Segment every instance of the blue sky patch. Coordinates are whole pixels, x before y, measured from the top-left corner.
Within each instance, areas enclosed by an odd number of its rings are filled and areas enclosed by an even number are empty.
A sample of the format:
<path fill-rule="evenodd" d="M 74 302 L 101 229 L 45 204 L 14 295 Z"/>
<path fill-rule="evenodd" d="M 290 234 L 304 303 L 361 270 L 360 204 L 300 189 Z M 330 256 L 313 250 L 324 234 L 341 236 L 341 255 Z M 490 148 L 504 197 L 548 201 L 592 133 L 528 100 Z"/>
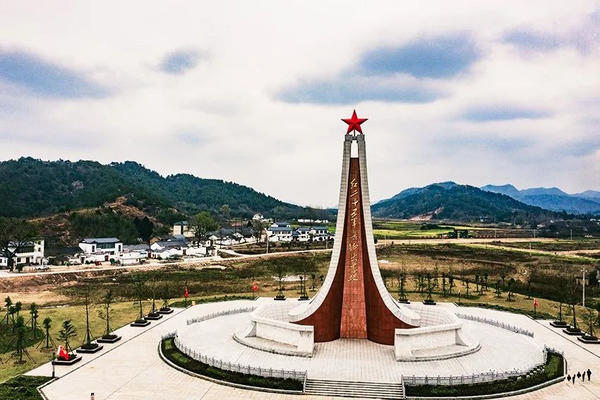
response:
<path fill-rule="evenodd" d="M 467 70 L 481 55 L 473 40 L 467 34 L 457 34 L 440 37 L 420 39 L 396 48 L 381 48 L 366 53 L 362 58 L 360 64 L 361 71 L 367 75 L 391 74 L 402 73 L 411 75 L 418 78 L 449 78 Z"/>
<path fill-rule="evenodd" d="M 477 107 L 467 110 L 462 116 L 464 119 L 475 122 L 498 121 L 521 119 L 538 119 L 547 117 L 551 115 L 549 111 L 526 108 L 523 108 L 518 106 L 502 105 L 492 106 Z"/>
<path fill-rule="evenodd" d="M 196 66 L 201 58 L 198 52 L 190 50 L 178 50 L 166 55 L 161 62 L 160 67 L 161 71 L 171 74 L 182 74 Z"/>
<path fill-rule="evenodd" d="M 34 55 L 22 52 L 0 52 L 0 80 L 26 89 L 35 94 L 48 97 L 63 98 L 102 97 L 108 95 L 108 90 L 87 79 L 84 74 L 44 60 Z"/>

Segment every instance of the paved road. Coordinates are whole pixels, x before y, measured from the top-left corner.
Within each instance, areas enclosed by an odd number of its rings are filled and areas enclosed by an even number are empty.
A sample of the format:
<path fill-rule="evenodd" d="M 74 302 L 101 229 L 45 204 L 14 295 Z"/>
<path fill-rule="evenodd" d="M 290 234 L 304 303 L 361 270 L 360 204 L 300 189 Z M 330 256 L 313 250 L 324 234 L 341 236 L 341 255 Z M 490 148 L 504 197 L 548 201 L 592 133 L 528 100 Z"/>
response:
<path fill-rule="evenodd" d="M 51 274 L 76 273 L 94 271 L 116 271 L 160 268 L 177 265 L 210 265 L 230 259 L 213 256 L 215 257 L 189 258 L 172 262 L 164 262 L 152 261 L 144 264 L 127 266 L 99 266 L 101 267 L 89 266 L 54 267 L 49 271 L 41 271 L 21 273 L 8 272 L 7 270 L 0 270 L 0 279 L 21 277 L 28 276 L 42 276 Z M 528 238 L 503 238 L 501 239 L 423 239 L 379 240 L 378 246 L 394 243 L 395 244 L 441 244 L 445 243 L 462 244 L 489 243 L 496 241 L 508 242 L 553 241 L 555 239 L 539 238 L 534 239 Z M 219 250 L 236 257 L 238 259 L 242 259 L 284 257 L 293 254 L 298 254 L 328 252 L 332 249 L 301 250 L 288 252 L 276 252 L 265 254 L 250 254 L 252 255 L 241 254 L 231 250 L 221 249 Z M 527 249 L 519 249 L 509 248 L 513 250 L 531 251 Z M 569 254 L 570 256 L 579 257 L 573 254 Z"/>
<path fill-rule="evenodd" d="M 74 367 L 59 367 L 59 379 L 46 386 L 43 391 L 49 400 L 79 400 L 89 398 L 90 393 L 94 392 L 97 400 L 151 400 L 184 399 L 218 400 L 231 399 L 316 399 L 321 397 L 283 395 L 237 389 L 217 384 L 179 372 L 161 361 L 157 353 L 157 345 L 161 335 L 174 329 L 201 309 L 205 312 L 213 312 L 224 306 L 224 303 L 213 303 L 190 308 L 152 325 L 140 334 L 129 327 L 125 327 L 120 330 L 125 339 L 120 343 L 94 357 L 86 356 L 85 363 Z M 559 383 L 538 391 L 515 397 L 515 399 L 600 399 L 600 346 L 581 345 L 570 337 L 566 337 L 557 331 L 548 327 L 547 321 L 533 321 L 525 316 L 490 310 L 484 310 L 465 307 L 460 312 L 494 317 L 515 325 L 520 325 L 534 332 L 536 341 L 541 342 L 565 352 L 568 363 L 568 373 L 592 368 L 593 373 L 591 382 Z M 50 371 L 48 364 L 30 372 L 31 375 L 49 375 Z"/>

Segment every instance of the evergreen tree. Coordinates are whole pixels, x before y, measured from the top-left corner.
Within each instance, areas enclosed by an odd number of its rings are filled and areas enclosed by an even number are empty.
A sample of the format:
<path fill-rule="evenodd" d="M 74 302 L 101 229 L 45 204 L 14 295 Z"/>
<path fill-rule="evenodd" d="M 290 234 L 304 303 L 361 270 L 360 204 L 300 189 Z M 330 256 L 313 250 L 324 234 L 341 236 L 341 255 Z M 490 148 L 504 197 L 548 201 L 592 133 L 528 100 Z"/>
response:
<path fill-rule="evenodd" d="M 65 352 L 66 350 L 69 354 L 72 350 L 70 344 L 71 339 L 75 337 L 77 334 L 76 328 L 72 324 L 71 320 L 65 320 L 62 325 L 62 329 L 60 330 L 58 335 L 58 339 L 64 343 Z"/>
<path fill-rule="evenodd" d="M 139 236 L 144 243 L 149 243 L 153 233 L 154 229 L 154 223 L 146 216 L 143 218 L 135 218 L 133 222 L 138 232 Z"/>

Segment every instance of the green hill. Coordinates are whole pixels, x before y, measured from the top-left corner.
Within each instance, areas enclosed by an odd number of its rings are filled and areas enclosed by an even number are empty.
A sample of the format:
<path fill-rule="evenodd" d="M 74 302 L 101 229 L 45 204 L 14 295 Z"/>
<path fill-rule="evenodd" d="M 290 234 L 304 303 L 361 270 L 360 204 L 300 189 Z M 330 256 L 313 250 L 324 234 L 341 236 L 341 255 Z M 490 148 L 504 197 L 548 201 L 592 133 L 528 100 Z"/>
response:
<path fill-rule="evenodd" d="M 0 162 L 0 205 L 0 216 L 23 217 L 34 217 L 92 207 L 98 207 L 122 197 L 126 198 L 125 204 L 139 209 L 152 216 L 173 214 L 179 217 L 183 214 L 191 215 L 203 210 L 216 212 L 225 204 L 229 205 L 233 217 L 249 217 L 258 212 L 277 218 L 291 218 L 296 216 L 319 215 L 322 211 L 286 203 L 242 185 L 215 179 L 204 179 L 186 174 L 172 175 L 165 177 L 134 162 L 115 163 L 104 165 L 94 161 L 43 161 L 31 158 Z"/>
<path fill-rule="evenodd" d="M 373 215 L 377 217 L 398 218 L 412 218 L 419 217 L 423 219 L 462 221 L 507 222 L 520 224 L 537 222 L 559 217 L 560 214 L 537 207 L 524 204 L 504 194 L 488 192 L 469 185 L 459 185 L 453 182 L 445 182 L 428 185 L 422 188 L 409 188 L 389 199 L 378 202 L 372 206 Z"/>

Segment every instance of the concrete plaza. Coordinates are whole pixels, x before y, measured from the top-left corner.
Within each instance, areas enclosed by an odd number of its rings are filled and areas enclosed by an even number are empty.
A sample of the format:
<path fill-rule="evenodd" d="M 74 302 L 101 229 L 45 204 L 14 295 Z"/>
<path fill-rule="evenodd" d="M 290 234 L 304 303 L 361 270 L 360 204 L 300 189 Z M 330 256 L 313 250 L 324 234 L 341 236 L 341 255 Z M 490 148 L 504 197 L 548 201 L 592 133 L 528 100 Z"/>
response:
<path fill-rule="evenodd" d="M 56 367 L 58 379 L 43 388 L 42 393 L 50 400 L 90 399 L 90 393 L 95 392 L 95 399 L 146 399 L 285 399 L 297 396 L 238 389 L 218 384 L 180 372 L 170 367 L 159 358 L 157 349 L 161 336 L 185 325 L 188 319 L 229 308 L 249 307 L 252 301 L 236 301 L 234 302 L 205 304 L 179 311 L 142 329 L 125 326 L 118 331 L 124 337 L 121 342 L 106 346 L 99 354 L 85 355 L 81 363 L 71 367 Z M 591 345 L 584 345 L 554 329 L 549 328 L 547 321 L 535 321 L 525 316 L 490 310 L 466 307 L 460 309 L 460 313 L 495 319 L 532 331 L 536 344 L 549 346 L 564 352 L 568 363 L 568 373 L 591 369 L 593 373 L 591 382 L 559 383 L 538 391 L 515 397 L 519 399 L 600 399 L 600 347 Z M 328 371 L 339 371 L 333 377 L 339 378 L 350 371 L 344 365 L 356 357 L 368 360 L 373 353 L 368 346 L 360 346 L 345 355 L 343 360 L 324 369 L 322 364 L 315 363 L 317 369 L 287 366 L 287 368 L 305 369 L 309 373 L 320 375 Z M 454 363 L 449 368 L 466 369 L 469 364 L 456 359 L 431 362 L 406 363 L 406 368 L 435 368 L 435 364 L 446 361 Z M 488 361 L 492 364 L 516 357 L 527 357 L 509 348 Z M 51 366 L 47 364 L 28 372 L 28 375 L 51 375 Z M 365 377 L 378 376 L 383 370 L 373 374 L 372 366 L 361 368 Z M 245 355 L 241 352 L 231 358 L 237 362 L 242 362 Z M 218 343 L 207 343 L 208 348 L 219 351 Z M 388 372 L 387 378 L 394 378 L 397 372 Z M 333 346 L 330 351 L 340 354 L 341 350 Z M 214 324 L 213 328 L 217 330 L 223 329 L 221 324 Z M 303 396 L 303 398 L 324 398 L 312 396 Z M 468 321 L 474 326 L 483 325 Z M 519 340 L 521 335 L 512 334 Z M 426 370 L 419 375 L 431 373 Z M 443 307 L 455 307 L 448 304 Z"/>

